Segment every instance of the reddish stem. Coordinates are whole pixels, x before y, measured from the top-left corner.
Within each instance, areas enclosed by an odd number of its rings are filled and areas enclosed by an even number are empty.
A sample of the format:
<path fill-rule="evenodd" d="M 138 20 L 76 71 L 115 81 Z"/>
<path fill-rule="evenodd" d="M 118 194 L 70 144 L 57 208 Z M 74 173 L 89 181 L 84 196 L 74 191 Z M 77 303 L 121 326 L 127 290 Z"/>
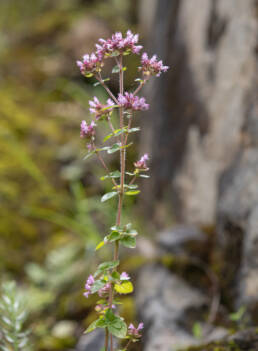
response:
<path fill-rule="evenodd" d="M 122 133 L 120 141 L 121 139 L 120 159 L 120 173 L 121 171 L 120 180 L 120 190 L 119 194 L 117 214 L 116 223 L 117 226 L 121 224 L 121 216 L 123 200 L 124 189 L 125 167 L 125 155 L 126 151 L 123 147 L 125 144 L 126 136 L 125 139 Z M 121 55 L 119 58 L 119 78 L 120 94 L 123 94 L 124 90 L 123 68 L 122 57 Z M 114 255 L 113 259 L 118 261 L 119 253 L 119 244 L 117 240 L 115 243 Z M 111 285 L 109 292 L 109 298 L 108 302 L 109 304 L 109 308 L 112 308 L 113 294 L 113 286 Z M 120 122 L 120 126 L 121 130 L 124 126 L 123 115 L 123 107 L 121 106 L 119 108 Z M 110 336 L 110 351 L 113 351 L 113 338 L 111 333 Z M 104 351 L 108 351 L 107 347 Z"/>
<path fill-rule="evenodd" d="M 105 83 L 102 78 L 100 74 L 97 76 L 95 76 L 96 78 L 99 82 L 104 88 L 112 99 L 114 100 L 117 105 L 119 105 L 118 101 L 111 91 Z"/>

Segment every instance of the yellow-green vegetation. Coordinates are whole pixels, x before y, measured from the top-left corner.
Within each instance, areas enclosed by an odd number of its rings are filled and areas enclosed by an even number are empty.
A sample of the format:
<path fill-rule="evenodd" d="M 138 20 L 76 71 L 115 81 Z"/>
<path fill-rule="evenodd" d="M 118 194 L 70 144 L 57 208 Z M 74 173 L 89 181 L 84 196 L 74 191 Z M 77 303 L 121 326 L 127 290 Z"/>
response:
<path fill-rule="evenodd" d="M 82 295 L 83 283 L 88 272 L 96 262 L 93 256 L 97 244 L 105 234 L 105 229 L 111 226 L 115 213 L 112 204 L 100 205 L 100 195 L 105 192 L 106 182 L 97 181 L 91 176 L 98 171 L 95 160 L 86 164 L 83 160 L 83 148 L 79 136 L 80 121 L 88 115 L 87 101 L 100 88 L 84 82 L 76 66 L 75 59 L 90 47 L 94 30 L 90 33 L 90 27 L 103 29 L 103 36 L 114 29 L 127 29 L 128 23 L 133 17 L 133 7 L 130 1 L 29 0 L 23 1 L 9 0 L 0 2 L 0 210 L 0 282 L 12 278 L 18 282 L 18 288 L 28 300 L 29 324 L 31 324 L 33 342 L 36 350 L 61 350 L 73 346 L 80 331 L 78 327 L 82 320 L 91 319 L 94 312 L 90 308 L 92 301 L 84 299 Z M 80 39 L 80 30 L 85 30 L 89 41 L 82 45 Z M 128 301 L 128 306 L 132 307 L 132 301 Z M 114 8 L 120 13 L 117 17 Z M 106 254 L 104 249 L 101 255 Z"/>

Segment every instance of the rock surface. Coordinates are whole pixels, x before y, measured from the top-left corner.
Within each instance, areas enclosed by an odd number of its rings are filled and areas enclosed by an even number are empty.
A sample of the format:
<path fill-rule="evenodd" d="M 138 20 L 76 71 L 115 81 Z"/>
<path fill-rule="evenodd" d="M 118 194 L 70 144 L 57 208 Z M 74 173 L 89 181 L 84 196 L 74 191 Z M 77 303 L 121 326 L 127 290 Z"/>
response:
<path fill-rule="evenodd" d="M 187 252 L 187 255 L 191 255 L 200 257 L 207 252 L 208 236 L 195 226 L 183 225 L 178 225 L 163 231 L 157 235 L 157 244 L 161 252 L 173 254 L 183 254 Z"/>
<path fill-rule="evenodd" d="M 186 0 L 161 0 L 156 3 L 156 10 L 153 22 L 155 29 L 149 39 L 151 50 L 160 55 L 171 68 L 168 73 L 156 81 L 151 93 L 147 89 L 146 94 L 157 103 L 152 105 L 146 125 L 145 142 L 146 148 L 151 149 L 153 175 L 146 193 L 146 204 L 148 208 L 157 200 L 165 198 L 173 202 L 177 217 L 187 223 L 195 223 L 203 225 L 215 225 L 220 176 L 234 161 L 240 150 L 245 147 L 246 137 L 243 129 L 248 130 L 247 124 L 254 135 L 257 131 L 257 111 L 253 107 L 252 118 L 249 117 L 252 105 L 257 105 L 257 95 L 255 78 L 257 74 L 256 61 L 257 29 L 256 2 L 252 0 L 197 0 L 193 2 Z"/>
<path fill-rule="evenodd" d="M 207 303 L 206 298 L 197 290 L 190 287 L 187 283 L 177 276 L 172 274 L 162 266 L 153 264 L 145 266 L 141 271 L 138 278 L 137 287 L 137 294 L 136 301 L 141 318 L 145 324 L 145 346 L 144 350 L 149 351 L 170 351 L 174 350 L 178 347 L 188 346 L 197 343 L 191 332 L 191 320 L 196 313 L 204 308 Z M 190 326 L 183 326 L 187 319 Z"/>
<path fill-rule="evenodd" d="M 105 333 L 103 329 L 96 329 L 96 330 L 89 334 L 83 335 L 80 339 L 77 345 L 76 350 L 77 351 L 99 350 L 103 347 L 105 338 Z"/>
<path fill-rule="evenodd" d="M 152 0 L 150 13 L 155 31 L 147 40 L 152 50 L 158 54 L 171 68 L 168 73 L 155 82 L 155 86 L 146 89 L 147 97 L 156 103 L 152 105 L 146 125 L 145 139 L 142 148 L 151 149 L 152 161 L 152 178 L 145 186 L 145 203 L 148 211 L 160 226 L 160 216 L 154 207 L 165 199 L 173 205 L 175 217 L 179 222 L 194 224 L 202 228 L 211 228 L 218 233 L 217 245 L 222 283 L 222 294 L 232 311 L 244 304 L 249 309 L 252 322 L 258 322 L 257 312 L 258 296 L 256 292 L 258 287 L 257 244 L 258 240 L 257 223 L 258 189 L 258 80 L 257 39 L 258 19 L 257 14 L 258 2 L 253 0 L 198 0 L 194 1 L 182 0 Z M 163 247 L 170 244 L 164 233 L 164 238 L 158 239 Z M 143 21 L 143 28 L 150 28 L 148 21 Z M 170 240 L 177 241 L 179 236 L 175 233 L 175 238 Z M 153 16 L 153 6 L 157 8 Z M 179 243 L 176 248 L 181 249 Z M 182 246 L 184 240 L 182 233 Z"/>
<path fill-rule="evenodd" d="M 191 347 L 187 348 L 187 351 L 254 351 L 258 350 L 258 334 L 256 328 L 252 328 L 242 331 L 238 332 L 219 341 L 203 345 L 196 347 Z"/>
<path fill-rule="evenodd" d="M 194 225 L 204 230 L 208 229 L 217 234 L 215 241 L 216 253 L 215 267 L 219 274 L 223 305 L 229 313 L 244 305 L 247 309 L 247 317 L 251 325 L 258 324 L 258 139 L 258 61 L 257 56 L 258 2 L 254 0 L 158 0 L 142 0 L 142 27 L 147 36 L 147 44 L 153 53 L 157 53 L 171 68 L 168 73 L 146 87 L 145 92 L 149 100 L 153 101 L 144 129 L 143 151 L 151 149 L 152 161 L 152 179 L 145 185 L 145 207 L 158 226 L 162 226 L 164 215 L 160 215 L 159 205 L 167 200 L 170 218 L 173 205 L 173 215 L 178 222 L 191 225 L 169 229 L 157 236 L 159 253 L 195 255 L 202 258 L 202 252 L 210 248 L 209 242 L 198 229 L 192 229 Z M 188 320 L 187 311 L 193 307 L 200 317 L 201 303 L 205 297 L 180 278 L 157 266 L 149 266 L 140 273 L 139 290 L 143 288 L 147 298 L 139 297 L 138 302 L 141 313 L 148 326 L 144 351 L 172 350 L 172 345 L 182 342 L 197 344 L 188 328 L 178 320 Z M 257 350 L 256 336 L 252 334 L 252 342 L 248 343 L 248 333 L 241 336 L 243 350 Z M 172 296 L 165 302 L 163 288 Z M 146 283 L 140 280 L 148 278 L 152 282 Z M 196 295 L 201 294 L 199 302 L 194 299 Z M 215 350 L 214 344 L 206 350 Z M 150 6 L 146 11 L 147 1 Z M 149 19 L 144 18 L 149 14 Z"/>

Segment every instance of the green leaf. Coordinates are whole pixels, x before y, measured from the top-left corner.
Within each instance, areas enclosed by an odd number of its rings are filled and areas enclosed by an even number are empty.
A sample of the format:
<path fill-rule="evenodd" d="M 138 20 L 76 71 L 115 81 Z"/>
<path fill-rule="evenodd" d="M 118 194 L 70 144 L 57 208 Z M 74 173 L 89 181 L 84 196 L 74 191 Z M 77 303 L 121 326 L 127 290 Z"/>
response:
<path fill-rule="evenodd" d="M 131 176 L 135 176 L 135 173 L 128 172 L 124 172 L 128 175 Z"/>
<path fill-rule="evenodd" d="M 105 318 L 100 318 L 97 323 L 97 327 L 102 328 L 108 327 L 107 326 L 108 324 Z"/>
<path fill-rule="evenodd" d="M 110 54 L 106 55 L 108 56 L 115 57 L 120 55 L 120 52 L 117 50 L 114 51 Z"/>
<path fill-rule="evenodd" d="M 97 270 L 95 274 L 95 276 L 100 273 L 114 268 L 118 266 L 119 265 L 119 261 L 117 260 L 115 261 L 110 261 L 104 262 L 98 266 Z"/>
<path fill-rule="evenodd" d="M 104 194 L 101 199 L 101 202 L 104 202 L 108 200 L 117 195 L 117 192 L 111 192 Z"/>
<path fill-rule="evenodd" d="M 130 248 L 135 248 L 136 244 L 136 238 L 134 236 L 128 235 L 124 235 L 121 239 L 120 241 L 123 246 Z"/>
<path fill-rule="evenodd" d="M 110 154 L 115 152 L 119 150 L 120 150 L 121 146 L 121 144 L 117 143 L 116 143 L 112 145 L 107 152 Z"/>
<path fill-rule="evenodd" d="M 103 142 L 107 141 L 109 138 L 110 140 L 110 138 L 115 136 L 115 137 L 120 135 L 121 134 L 126 132 L 127 131 L 127 127 L 125 127 L 121 129 L 117 129 L 112 133 L 106 136 L 103 140 Z"/>
<path fill-rule="evenodd" d="M 100 82 L 96 82 L 92 85 L 95 87 L 101 84 Z M 110 78 L 106 78 L 101 81 L 104 82 L 111 80 L 110 79 Z"/>
<path fill-rule="evenodd" d="M 104 286 L 107 282 L 104 280 L 98 280 L 94 282 L 91 288 L 91 292 L 92 294 L 96 292 L 103 287 L 104 287 Z"/>
<path fill-rule="evenodd" d="M 96 320 L 90 324 L 88 328 L 84 331 L 84 334 L 90 333 L 91 332 L 97 328 L 97 322 L 100 320 Z"/>
<path fill-rule="evenodd" d="M 118 292 L 120 294 L 128 294 L 133 292 L 134 288 L 133 289 L 133 284 L 129 281 L 125 281 L 120 284 L 115 284 L 114 288 L 116 292 Z"/>
<path fill-rule="evenodd" d="M 106 242 L 102 241 L 96 246 L 95 250 L 97 251 L 98 250 L 106 244 L 104 243 Z"/>
<path fill-rule="evenodd" d="M 127 334 L 127 326 L 126 324 L 121 317 L 114 315 L 110 308 L 108 310 L 105 315 L 105 318 L 107 323 L 107 327 L 110 333 L 115 336 L 119 338 L 125 338 Z"/>
<path fill-rule="evenodd" d="M 100 178 L 102 181 L 109 178 L 120 178 L 121 174 L 120 171 L 116 170 L 117 171 L 111 172 L 107 175 L 103 176 Z"/>
<path fill-rule="evenodd" d="M 96 149 L 97 152 L 101 151 L 105 151 L 109 150 L 110 146 L 105 146 L 107 147 L 104 147 Z"/>
<path fill-rule="evenodd" d="M 112 69 L 112 73 L 114 74 L 115 73 L 119 73 L 120 69 L 118 65 L 114 66 Z"/>
<path fill-rule="evenodd" d="M 136 127 L 129 129 L 128 132 L 129 133 L 137 132 L 141 130 L 140 129 L 139 127 Z"/>
<path fill-rule="evenodd" d="M 128 234 L 132 235 L 133 236 L 139 235 L 138 234 L 138 232 L 134 229 L 130 229 L 132 230 L 128 230 L 127 233 Z"/>
<path fill-rule="evenodd" d="M 112 226 L 110 229 L 113 231 L 119 231 L 119 232 L 123 231 L 123 226 L 119 225 L 114 225 L 116 226 Z"/>
<path fill-rule="evenodd" d="M 150 176 L 148 175 L 140 174 L 139 177 L 146 178 L 150 178 Z"/>
<path fill-rule="evenodd" d="M 116 143 L 114 144 L 110 147 L 109 148 L 107 151 L 109 154 L 116 152 L 120 150 L 128 147 L 132 145 L 133 144 L 132 142 L 126 145 L 122 146 L 121 145 L 120 143 Z"/>
<path fill-rule="evenodd" d="M 107 240 L 110 242 L 116 241 L 116 240 L 120 239 L 121 235 L 118 231 L 112 231 L 111 234 L 110 233 L 107 237 Z"/>
<path fill-rule="evenodd" d="M 93 76 L 93 73 L 88 73 L 84 75 L 87 77 L 88 78 Z"/>
<path fill-rule="evenodd" d="M 116 271 L 114 271 L 114 273 L 113 271 L 111 275 L 113 279 L 119 280 L 120 278 L 120 274 Z"/>
<path fill-rule="evenodd" d="M 123 185 L 127 188 L 132 189 L 137 189 L 138 187 L 138 185 L 136 184 L 133 184 L 129 185 Z"/>
<path fill-rule="evenodd" d="M 136 195 L 140 193 L 140 190 L 130 190 L 126 192 L 125 191 L 125 195 L 132 196 Z"/>
<path fill-rule="evenodd" d="M 83 160 L 85 160 L 91 157 L 95 152 L 96 151 L 92 151 L 88 153 L 84 156 Z"/>

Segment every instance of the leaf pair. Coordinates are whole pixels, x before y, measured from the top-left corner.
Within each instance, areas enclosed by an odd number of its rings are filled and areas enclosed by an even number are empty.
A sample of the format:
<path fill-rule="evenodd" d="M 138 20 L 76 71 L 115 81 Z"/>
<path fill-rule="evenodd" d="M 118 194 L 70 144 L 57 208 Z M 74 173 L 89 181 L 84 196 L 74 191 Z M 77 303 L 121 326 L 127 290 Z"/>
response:
<path fill-rule="evenodd" d="M 97 328 L 107 328 L 110 333 L 115 336 L 119 338 L 125 338 L 127 334 L 127 326 L 123 319 L 120 317 L 115 315 L 111 309 L 108 309 L 105 314 L 106 315 L 102 316 L 97 320 L 90 324 L 90 325 L 85 332 L 86 333 L 87 333 L 91 332 Z"/>

